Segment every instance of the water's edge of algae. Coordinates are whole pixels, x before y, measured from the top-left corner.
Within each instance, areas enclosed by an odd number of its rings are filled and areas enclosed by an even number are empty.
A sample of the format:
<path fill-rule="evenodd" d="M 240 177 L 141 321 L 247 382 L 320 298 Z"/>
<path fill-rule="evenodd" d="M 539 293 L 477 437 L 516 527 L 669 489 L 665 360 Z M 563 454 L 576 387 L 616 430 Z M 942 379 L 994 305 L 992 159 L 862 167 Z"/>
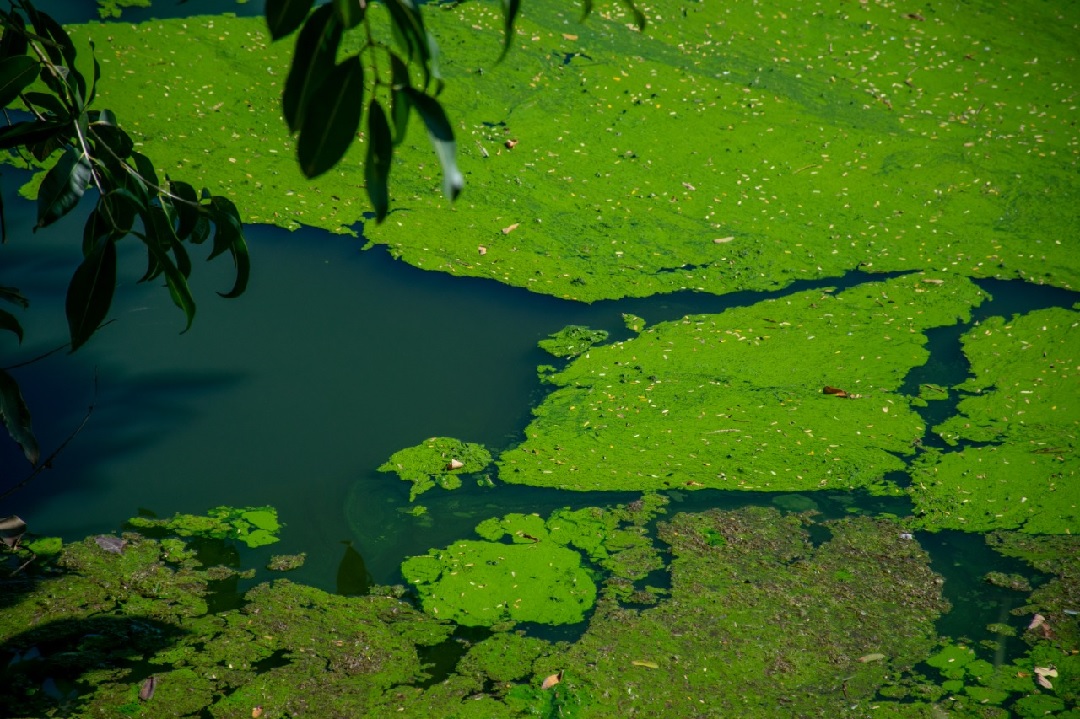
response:
<path fill-rule="evenodd" d="M 505 717 L 528 716 L 772 716 L 933 717 L 1053 716 L 1070 718 L 1080 691 L 1080 629 L 1076 612 L 1080 554 L 1076 536 L 1040 537 L 1001 531 L 989 536 L 999 552 L 1024 558 L 1051 580 L 1032 591 L 1021 591 L 1010 623 L 1025 643 L 1022 651 L 994 664 L 994 649 L 936 635 L 934 620 L 948 609 L 926 553 L 901 521 L 857 516 L 816 524 L 811 514 L 784 513 L 768 508 L 671 514 L 656 525 L 655 549 L 670 556 L 670 586 L 644 605 L 622 591 L 628 577 L 644 575 L 654 563 L 618 559 L 642 546 L 643 530 L 663 505 L 653 495 L 623 507 L 487 520 L 477 530 L 489 543 L 510 537 L 504 548 L 558 540 L 611 569 L 597 592 L 597 605 L 578 640 L 553 642 L 523 633 L 512 619 L 471 640 L 452 639 L 454 624 L 415 609 L 389 587 L 367 596 L 344 597 L 279 579 L 254 585 L 234 610 L 210 612 L 208 601 L 243 572 L 239 566 L 204 565 L 209 540 L 178 536 L 155 539 L 125 532 L 122 552 L 110 551 L 92 538 L 63 546 L 55 561 L 35 563 L 0 583 L 1 696 L 15 716 L 386 716 Z M 433 683 L 421 658 L 427 649 L 447 642 L 462 643 L 456 667 Z M 562 681 L 545 691 L 540 683 L 554 675 Z M 1038 684 L 1039 671 L 1054 673 L 1047 686 Z"/>

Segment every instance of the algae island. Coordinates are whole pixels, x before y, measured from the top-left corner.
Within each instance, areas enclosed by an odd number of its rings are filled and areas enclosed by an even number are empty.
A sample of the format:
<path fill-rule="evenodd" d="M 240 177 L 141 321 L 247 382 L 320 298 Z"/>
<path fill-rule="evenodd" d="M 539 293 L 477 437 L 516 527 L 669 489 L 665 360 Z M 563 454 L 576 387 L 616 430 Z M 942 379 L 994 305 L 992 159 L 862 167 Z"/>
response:
<path fill-rule="evenodd" d="M 507 61 L 496 65 L 499 8 L 480 2 L 427 4 L 424 17 L 438 42 L 467 190 L 453 207 L 435 192 L 439 171 L 419 127 L 411 128 L 394 163 L 392 214 L 378 227 L 365 216 L 359 142 L 344 163 L 313 183 L 302 179 L 278 104 L 291 46 L 270 42 L 262 19 L 223 16 L 71 26 L 72 38 L 95 49 L 103 71 L 99 101 L 125 119 L 155 162 L 232 199 L 249 222 L 361 235 L 367 247 L 428 271 L 478 278 L 611 310 L 607 326 L 570 320 L 515 351 L 542 363 L 525 423 L 496 433 L 424 426 L 354 473 L 363 510 L 332 551 L 289 542 L 299 522 L 320 522 L 293 507 L 221 506 L 158 517 L 130 506 L 90 537 L 43 537 L 22 529 L 5 534 L 0 603 L 0 704 L 10 716 L 393 717 L 878 717 L 893 719 L 1080 717 L 1080 484 L 1076 443 L 1080 422 L 1080 238 L 1075 36 L 1080 10 L 1065 2 L 906 7 L 893 3 L 651 2 L 643 34 L 624 5 L 599 6 L 584 24 L 577 8 L 542 0 L 525 4 Z M 657 321 L 667 299 L 731 297 L 729 306 Z M 1055 299 L 1014 309 L 1003 296 L 1055 286 Z M 305 580 L 335 564 L 337 584 Z M 376 556 L 396 570 L 368 574 Z M 396 545 L 387 524 L 415 541 Z"/>

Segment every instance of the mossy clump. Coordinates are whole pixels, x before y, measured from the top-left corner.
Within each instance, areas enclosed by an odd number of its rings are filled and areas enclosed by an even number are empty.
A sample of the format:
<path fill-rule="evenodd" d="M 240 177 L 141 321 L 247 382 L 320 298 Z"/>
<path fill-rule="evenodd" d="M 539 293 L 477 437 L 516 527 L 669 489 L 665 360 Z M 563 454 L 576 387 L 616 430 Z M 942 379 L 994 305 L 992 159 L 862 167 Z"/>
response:
<path fill-rule="evenodd" d="M 306 560 L 306 552 L 293 555 L 273 555 L 268 561 L 266 566 L 268 570 L 283 572 L 295 570 L 303 566 Z"/>
<path fill-rule="evenodd" d="M 765 508 L 680 514 L 659 525 L 660 536 L 672 551 L 670 596 L 645 609 L 622 608 L 614 599 L 602 599 L 583 637 L 564 651 L 537 660 L 537 677 L 562 669 L 567 691 L 590 697 L 590 705 L 581 709 L 580 717 L 632 716 L 700 716 L 704 705 L 717 716 L 776 717 L 777 705 L 793 716 L 840 716 L 852 705 L 870 699 L 892 673 L 915 665 L 935 644 L 934 620 L 949 606 L 942 598 L 940 580 L 929 568 L 929 558 L 916 542 L 899 539 L 895 523 L 860 516 L 827 523 L 833 538 L 815 547 L 806 530 L 806 518 Z M 841 568 L 852 577 L 845 582 L 832 579 Z"/>
<path fill-rule="evenodd" d="M 239 541 L 252 548 L 273 544 L 279 541 L 278 533 L 282 527 L 278 520 L 277 511 L 272 507 L 249 507 L 239 508 L 223 506 L 209 510 L 206 516 L 176 513 L 172 518 L 160 519 L 141 516 L 128 520 L 128 526 L 145 533 L 161 535 L 172 534 L 182 537 L 201 537 L 215 539 L 231 539 Z"/>
<path fill-rule="evenodd" d="M 609 333 L 605 330 L 593 330 L 584 326 L 570 325 L 553 334 L 548 338 L 540 341 L 537 346 L 555 357 L 564 358 L 576 357 L 586 352 L 593 346 L 603 342 L 607 339 Z"/>
<path fill-rule="evenodd" d="M 447 437 L 434 437 L 426 440 L 419 445 L 397 451 L 377 470 L 381 472 L 394 472 L 402 479 L 413 483 L 410 493 L 410 501 L 437 485 L 445 489 L 455 489 L 461 486 L 461 475 L 482 472 L 492 461 L 492 455 L 481 445 Z"/>

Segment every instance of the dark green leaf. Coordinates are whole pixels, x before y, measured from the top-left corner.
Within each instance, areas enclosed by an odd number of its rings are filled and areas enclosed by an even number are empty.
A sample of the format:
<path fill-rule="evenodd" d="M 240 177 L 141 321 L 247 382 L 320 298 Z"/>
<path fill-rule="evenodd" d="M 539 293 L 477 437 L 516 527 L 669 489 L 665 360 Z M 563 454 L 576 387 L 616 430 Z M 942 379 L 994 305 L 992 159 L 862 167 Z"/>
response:
<path fill-rule="evenodd" d="M 36 465 L 40 457 L 40 453 L 37 442 L 32 430 L 30 412 L 22 396 L 18 385 L 14 378 L 4 370 L 0 369 L 0 418 L 12 438 L 21 448 L 26 458 L 32 465 Z"/>
<path fill-rule="evenodd" d="M 451 126 L 443 108 L 435 99 L 415 89 L 405 90 L 423 120 L 433 147 L 438 155 L 443 171 L 443 192 L 453 202 L 464 187 L 464 179 L 456 163 L 456 144 Z"/>
<path fill-rule="evenodd" d="M 191 243 L 198 245 L 204 243 L 209 236 L 210 227 L 210 223 L 204 211 L 201 210 L 197 218 L 189 239 Z"/>
<path fill-rule="evenodd" d="M 367 192 L 375 211 L 377 223 L 381 223 L 387 215 L 389 206 L 388 176 L 391 169 L 392 151 L 392 139 L 386 115 L 378 101 L 373 99 L 369 105 L 368 119 L 367 153 L 364 170 Z"/>
<path fill-rule="evenodd" d="M 365 6 L 361 0 L 334 0 L 335 9 L 343 25 L 346 30 L 354 28 L 362 22 L 364 16 Z"/>
<path fill-rule="evenodd" d="M 39 73 L 40 67 L 38 63 L 34 58 L 23 55 L 0 59 L 0 109 L 5 108 L 14 101 L 25 88 L 33 82 Z"/>
<path fill-rule="evenodd" d="M 415 55 L 419 61 L 424 75 L 424 88 L 430 81 L 430 71 L 429 62 L 431 57 L 430 38 L 424 26 L 421 14 L 411 0 L 386 0 L 385 4 L 390 12 L 392 29 L 395 37 L 405 50 L 407 58 L 411 62 Z"/>
<path fill-rule="evenodd" d="M 60 99 L 51 93 L 37 92 L 27 92 L 22 95 L 24 100 L 40 111 L 44 111 L 53 114 L 55 119 L 59 121 L 66 121 L 71 118 L 67 109 Z"/>
<path fill-rule="evenodd" d="M 342 26 L 331 5 L 323 5 L 314 11 L 305 23 L 298 37 L 292 63 L 282 96 L 284 116 L 291 133 L 302 129 L 307 108 L 312 106 L 314 93 L 334 67 L 342 33 Z"/>
<path fill-rule="evenodd" d="M 100 198 L 88 217 L 83 230 L 83 256 L 88 257 L 104 240 L 117 240 L 130 233 L 136 212 L 132 202 L 120 198 L 119 191 L 113 191 Z"/>
<path fill-rule="evenodd" d="M 178 243 L 168 218 L 160 207 L 151 206 L 141 213 L 146 234 L 144 241 L 148 250 L 149 260 L 147 279 L 163 274 L 173 302 L 184 312 L 186 320 L 185 332 L 191 327 L 196 311 L 195 303 L 185 276 L 167 254 Z"/>
<path fill-rule="evenodd" d="M 19 292 L 17 288 L 0 286 L 0 299 L 19 306 L 25 309 L 29 306 L 29 301 Z"/>
<path fill-rule="evenodd" d="M 391 54 L 392 87 L 391 92 L 391 113 L 394 129 L 394 146 L 398 145 L 405 139 L 411 106 L 408 94 L 404 90 L 411 87 L 411 83 L 407 66 L 396 54 Z"/>
<path fill-rule="evenodd" d="M 145 205 L 149 203 L 149 199 L 157 195 L 157 186 L 159 185 L 155 169 L 150 159 L 138 152 L 133 152 L 130 157 L 138 176 L 133 177 L 127 184 L 137 198 Z"/>
<path fill-rule="evenodd" d="M 144 216 L 144 222 L 148 214 L 153 224 L 153 231 L 162 249 L 171 253 L 175 259 L 174 265 L 185 280 L 190 277 L 192 267 L 189 255 L 177 236 L 172 219 L 165 206 L 152 205 Z"/>
<path fill-rule="evenodd" d="M 134 143 L 125 131 L 114 125 L 102 123 L 92 123 L 90 127 L 91 135 L 101 142 L 102 147 L 95 143 L 98 154 L 108 154 L 111 159 L 124 160 L 131 156 L 134 149 Z"/>
<path fill-rule="evenodd" d="M 91 169 L 86 157 L 69 147 L 42 181 L 38 194 L 38 217 L 37 228 L 46 226 L 57 220 L 71 210 L 83 195 L 91 176 Z"/>
<path fill-rule="evenodd" d="M 194 230 L 200 216 L 199 200 L 194 188 L 188 183 L 169 180 L 170 192 L 177 198 L 171 201 L 178 219 L 178 224 L 176 232 L 179 239 L 184 240 L 188 238 Z"/>
<path fill-rule="evenodd" d="M 0 309 L 0 330 L 10 331 L 16 334 L 20 342 L 24 339 L 23 330 L 20 324 L 14 315 L 7 311 Z"/>
<path fill-rule="evenodd" d="M 267 24 L 273 40 L 277 40 L 290 34 L 298 28 L 307 16 L 313 5 L 315 0 L 266 0 L 266 12 Z"/>
<path fill-rule="evenodd" d="M 591 14 L 593 5 L 592 0 L 582 0 L 582 5 L 583 11 L 581 19 L 583 22 Z"/>
<path fill-rule="evenodd" d="M 509 51 L 514 37 L 515 22 L 520 11 L 521 0 L 503 0 L 502 4 L 504 19 L 504 38 L 503 49 L 499 59 L 501 61 Z"/>
<path fill-rule="evenodd" d="M 8 58 L 27 54 L 28 44 L 25 33 L 25 24 L 21 15 L 14 13 L 6 13 L 4 17 L 8 24 L 0 39 L 0 58 Z"/>
<path fill-rule="evenodd" d="M 76 270 L 69 285 L 66 300 L 66 313 L 73 352 L 83 345 L 103 322 L 110 308 L 116 284 L 116 243 L 107 238 L 97 245 Z"/>
<path fill-rule="evenodd" d="M 314 178 L 326 172 L 342 158 L 356 138 L 359 129 L 363 106 L 364 79 L 363 66 L 358 56 L 351 56 L 334 68 L 312 98 L 312 105 L 319 108 L 319 112 L 310 114 L 305 121 L 300 133 L 298 144 L 298 156 L 301 169 L 308 178 Z"/>
<path fill-rule="evenodd" d="M 234 298 L 239 296 L 245 291 L 250 275 L 250 258 L 243 232 L 239 213 L 234 203 L 223 197 L 212 197 L 210 211 L 211 218 L 215 224 L 214 247 L 208 259 L 212 259 L 228 250 L 233 258 L 236 271 L 236 277 L 233 288 L 227 293 L 217 293 L 226 298 Z"/>
<path fill-rule="evenodd" d="M 40 43 L 50 60 L 62 74 L 64 80 L 73 93 L 73 100 L 82 105 L 85 101 L 86 95 L 85 80 L 76 67 L 76 50 L 70 38 L 62 26 L 46 13 L 35 11 L 32 5 L 26 4 L 28 15 L 37 34 L 44 39 Z M 49 70 L 44 71 L 51 75 Z"/>
<path fill-rule="evenodd" d="M 91 87 L 89 96 L 86 102 L 87 106 L 92 105 L 95 98 L 97 88 L 101 75 L 100 64 L 96 57 L 96 46 L 91 38 L 89 42 L 93 64 L 93 83 Z"/>

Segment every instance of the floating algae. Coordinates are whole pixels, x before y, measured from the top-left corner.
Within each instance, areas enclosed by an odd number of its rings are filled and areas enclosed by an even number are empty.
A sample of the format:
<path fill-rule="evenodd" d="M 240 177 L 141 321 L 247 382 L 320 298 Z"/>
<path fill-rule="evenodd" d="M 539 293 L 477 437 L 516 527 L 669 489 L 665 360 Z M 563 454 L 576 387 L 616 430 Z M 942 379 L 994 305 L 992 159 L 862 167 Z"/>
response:
<path fill-rule="evenodd" d="M 514 513 L 480 522 L 475 531 L 486 541 L 462 540 L 444 549 L 407 559 L 401 567 L 406 580 L 417 587 L 425 611 L 441 619 L 448 619 L 467 626 L 490 626 L 510 622 L 531 622 L 554 625 L 580 622 L 596 600 L 597 590 L 592 573 L 582 565 L 582 554 L 614 576 L 632 582 L 663 566 L 659 556 L 643 528 L 644 522 L 661 510 L 664 499 L 650 494 L 630 507 L 555 511 L 547 520 L 538 515 Z"/>
<path fill-rule="evenodd" d="M 963 277 L 911 275 L 837 292 L 812 290 L 715 315 L 697 315 L 654 325 L 631 340 L 595 348 L 547 379 L 559 387 L 537 408 L 523 443 L 499 456 L 500 479 L 508 482 L 580 490 L 626 490 L 704 488 L 786 491 L 866 488 L 879 493 L 899 493 L 899 488 L 883 478 L 888 472 L 905 469 L 904 456 L 913 454 L 926 429 L 909 396 L 898 393 L 907 372 L 927 361 L 925 330 L 965 320 L 986 295 Z M 842 397 L 823 393 L 825 387 L 844 389 Z"/>
<path fill-rule="evenodd" d="M 658 0 L 648 6 L 649 30 L 632 32 L 623 9 L 598 7 L 585 24 L 556 0 L 537 0 L 519 20 L 510 62 L 497 64 L 503 23 L 497 8 L 463 2 L 424 13 L 426 26 L 447 51 L 440 64 L 447 87 L 440 97 L 455 123 L 460 165 L 470 182 L 454 206 L 438 192 L 438 166 L 417 119 L 397 151 L 391 203 L 408 218 L 362 226 L 366 236 L 416 267 L 495 280 L 550 295 L 582 300 L 651 295 L 686 289 L 716 293 L 780 288 L 798 280 L 837 276 L 859 266 L 878 272 L 947 268 L 978 277 L 1018 278 L 1077 287 L 1075 212 L 1080 195 L 1074 165 L 1075 79 L 1072 38 L 1054 30 L 1078 23 L 1076 5 L 1018 2 L 1008 14 L 991 5 L 936 6 L 930 22 L 918 22 L 898 4 L 826 8 L 813 3 L 695 4 Z M 79 47 L 94 37 L 103 74 L 98 106 L 111 108 L 160 171 L 230 197 L 251 222 L 355 232 L 370 207 L 357 189 L 362 141 L 328 174 L 308 183 L 296 167 L 295 142 L 280 119 L 280 97 L 293 43 L 270 43 L 264 20 L 221 16 L 73 27 Z M 376 28 L 385 28 L 386 8 L 377 2 L 367 10 Z M 1039 38 L 1037 67 L 1030 50 L 1010 38 Z M 366 38 L 346 36 L 344 48 L 352 51 Z"/>
<path fill-rule="evenodd" d="M 277 535 L 281 528 L 277 518 L 277 511 L 272 507 L 256 507 L 236 508 L 223 506 L 212 509 L 204 516 L 178 513 L 169 519 L 159 519 L 140 516 L 129 520 L 128 526 L 145 532 L 154 531 L 174 534 L 184 537 L 192 536 L 219 539 L 235 539 L 252 548 L 276 543 L 279 539 Z"/>
<path fill-rule="evenodd" d="M 540 348 L 556 357 L 563 358 L 577 357 L 594 345 L 605 341 L 608 336 L 608 332 L 604 330 L 592 330 L 587 327 L 576 325 L 570 325 L 553 334 L 547 339 L 541 340 L 538 344 Z"/>
<path fill-rule="evenodd" d="M 485 469 L 492 461 L 491 454 L 480 444 L 463 442 L 454 438 L 436 437 L 425 440 L 419 445 L 396 452 L 377 470 L 383 472 L 396 472 L 401 479 L 414 483 L 410 493 L 410 501 L 438 484 L 445 489 L 455 489 L 461 486 L 460 475 L 477 473 Z"/>
<path fill-rule="evenodd" d="M 425 610 L 435 617 L 448 619 L 467 626 L 489 626 L 507 621 L 552 624 L 579 623 L 595 601 L 597 589 L 590 575 L 582 566 L 581 554 L 554 542 L 539 540 L 512 544 L 470 540 L 458 542 L 443 550 L 432 550 L 428 555 L 407 559 L 401 567 L 407 581 L 417 586 Z"/>
<path fill-rule="evenodd" d="M 1077 390 L 1080 361 L 1080 312 L 1066 309 L 1039 310 L 1007 320 L 995 316 L 969 330 L 963 338 L 964 351 L 970 361 L 973 376 L 955 389 L 966 394 L 957 406 L 957 414 L 932 429 L 958 449 L 922 453 L 913 467 L 913 483 L 909 490 L 927 528 L 953 528 L 977 531 L 1016 527 L 1031 533 L 1080 533 L 1080 444 L 1076 438 L 1080 425 L 1080 394 Z"/>

